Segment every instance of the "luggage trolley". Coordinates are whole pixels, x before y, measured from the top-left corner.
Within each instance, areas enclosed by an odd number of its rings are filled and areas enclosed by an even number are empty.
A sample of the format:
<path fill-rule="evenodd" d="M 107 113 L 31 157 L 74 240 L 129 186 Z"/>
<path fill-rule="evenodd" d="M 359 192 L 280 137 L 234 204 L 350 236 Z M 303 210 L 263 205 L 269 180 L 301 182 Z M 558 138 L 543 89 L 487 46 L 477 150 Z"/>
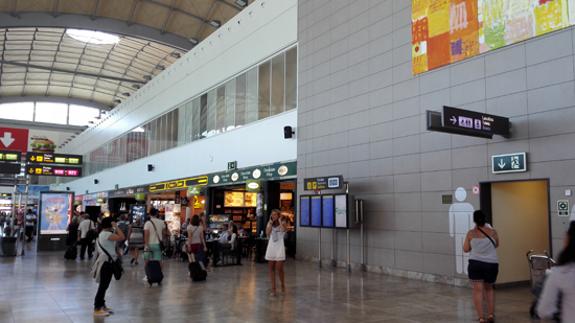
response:
<path fill-rule="evenodd" d="M 535 297 L 530 309 L 530 314 L 532 318 L 537 318 L 536 308 L 538 299 L 542 291 L 547 272 L 554 264 L 555 266 L 555 261 L 551 258 L 547 251 L 542 254 L 536 254 L 532 249 L 526 253 L 530 271 L 530 279 L 531 291 Z"/>

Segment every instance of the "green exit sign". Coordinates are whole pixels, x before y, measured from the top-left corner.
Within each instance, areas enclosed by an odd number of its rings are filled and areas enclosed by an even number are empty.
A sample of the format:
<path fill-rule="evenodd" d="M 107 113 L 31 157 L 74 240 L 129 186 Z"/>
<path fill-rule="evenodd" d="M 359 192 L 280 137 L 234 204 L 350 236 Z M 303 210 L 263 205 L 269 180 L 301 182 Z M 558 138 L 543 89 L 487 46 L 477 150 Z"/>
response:
<path fill-rule="evenodd" d="M 507 173 L 520 172 L 527 172 L 527 164 L 526 155 L 525 151 L 520 153 L 516 153 L 496 155 L 492 156 L 492 173 L 495 174 Z"/>
<path fill-rule="evenodd" d="M 229 170 L 233 170 L 237 169 L 237 161 L 230 161 L 232 162 L 228 162 L 228 166 L 227 169 Z"/>

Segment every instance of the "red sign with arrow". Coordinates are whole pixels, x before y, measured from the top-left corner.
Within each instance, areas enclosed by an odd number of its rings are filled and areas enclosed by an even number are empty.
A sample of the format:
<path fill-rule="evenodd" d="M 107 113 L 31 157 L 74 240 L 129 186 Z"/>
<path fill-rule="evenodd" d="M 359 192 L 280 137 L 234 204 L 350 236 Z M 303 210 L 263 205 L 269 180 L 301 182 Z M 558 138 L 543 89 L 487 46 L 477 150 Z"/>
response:
<path fill-rule="evenodd" d="M 19 151 L 26 154 L 28 147 L 28 141 L 29 131 L 28 129 L 0 127 L 0 150 Z"/>

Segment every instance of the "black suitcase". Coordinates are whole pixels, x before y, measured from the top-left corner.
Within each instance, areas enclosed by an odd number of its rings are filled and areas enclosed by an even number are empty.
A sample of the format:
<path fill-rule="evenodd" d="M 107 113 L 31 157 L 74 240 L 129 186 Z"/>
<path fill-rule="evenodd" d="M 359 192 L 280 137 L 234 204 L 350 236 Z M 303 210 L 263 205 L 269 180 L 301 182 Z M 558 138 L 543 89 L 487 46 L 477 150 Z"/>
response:
<path fill-rule="evenodd" d="M 197 282 L 201 281 L 205 281 L 207 277 L 207 272 L 204 265 L 198 261 L 196 261 L 196 257 L 194 254 L 190 253 L 188 255 L 188 262 L 189 260 L 188 268 L 190 277 L 193 281 Z"/>
<path fill-rule="evenodd" d="M 73 246 L 69 246 L 65 252 L 64 258 L 68 260 L 75 260 L 77 257 L 77 249 L 76 245 L 71 245 Z"/>
<path fill-rule="evenodd" d="M 159 261 L 154 260 L 150 260 L 147 264 L 145 270 L 148 282 L 150 286 L 155 283 L 159 284 L 160 286 L 163 279 L 163 275 L 161 266 Z"/>

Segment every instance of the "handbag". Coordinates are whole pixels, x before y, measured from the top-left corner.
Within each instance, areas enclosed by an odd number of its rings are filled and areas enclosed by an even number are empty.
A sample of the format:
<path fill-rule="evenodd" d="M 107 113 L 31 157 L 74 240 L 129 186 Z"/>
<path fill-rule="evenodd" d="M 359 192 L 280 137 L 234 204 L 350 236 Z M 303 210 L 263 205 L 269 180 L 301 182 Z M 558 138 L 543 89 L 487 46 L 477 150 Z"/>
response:
<path fill-rule="evenodd" d="M 98 244 L 101 250 L 108 256 L 110 260 L 108 262 L 112 263 L 112 267 L 114 278 L 119 281 L 123 273 L 123 269 L 121 260 L 119 257 L 114 260 L 113 258 L 101 244 L 98 238 Z"/>
<path fill-rule="evenodd" d="M 165 246 L 162 239 L 161 239 L 159 234 L 158 233 L 157 229 L 152 219 L 150 219 L 150 221 L 154 228 L 154 230 L 156 234 L 157 238 L 159 242 L 159 246 L 161 251 L 163 252 L 165 250 Z"/>

